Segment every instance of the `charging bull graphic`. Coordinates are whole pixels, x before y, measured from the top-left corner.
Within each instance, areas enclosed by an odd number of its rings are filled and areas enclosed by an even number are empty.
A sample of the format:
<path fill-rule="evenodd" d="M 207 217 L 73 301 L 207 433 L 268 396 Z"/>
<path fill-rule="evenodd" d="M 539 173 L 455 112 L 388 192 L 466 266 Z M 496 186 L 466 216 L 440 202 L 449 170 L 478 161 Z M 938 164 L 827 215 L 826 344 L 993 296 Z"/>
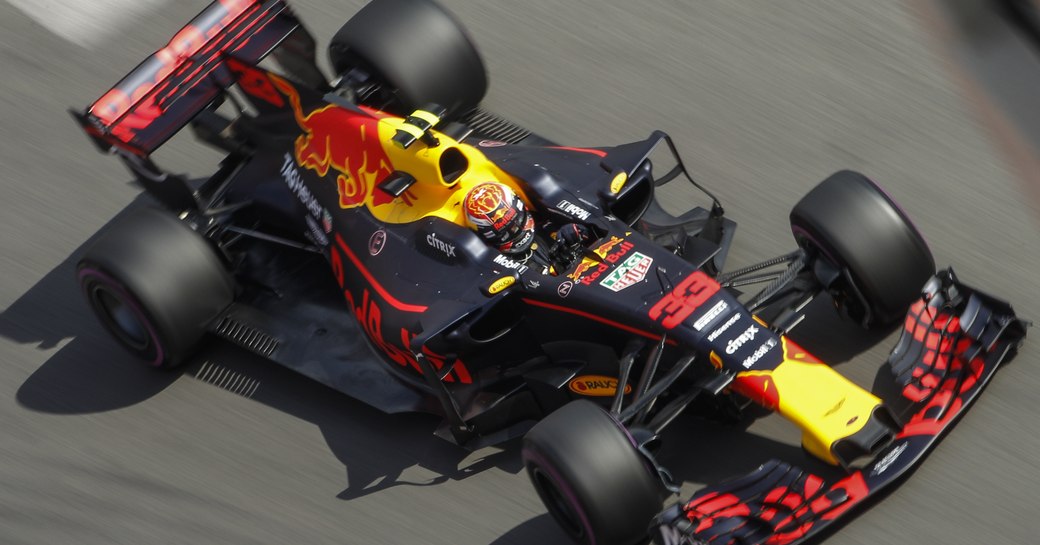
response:
<path fill-rule="evenodd" d="M 304 114 L 299 94 L 292 84 L 271 74 L 272 83 L 288 98 L 297 122 L 303 132 L 295 141 L 295 158 L 300 166 L 313 170 L 324 178 L 331 169 L 338 172 L 336 179 L 340 208 L 353 208 L 364 204 L 368 195 L 372 193 L 372 204 L 377 206 L 394 200 L 390 195 L 372 189 L 394 170 L 379 138 L 377 119 L 330 105 L 325 106 Z"/>

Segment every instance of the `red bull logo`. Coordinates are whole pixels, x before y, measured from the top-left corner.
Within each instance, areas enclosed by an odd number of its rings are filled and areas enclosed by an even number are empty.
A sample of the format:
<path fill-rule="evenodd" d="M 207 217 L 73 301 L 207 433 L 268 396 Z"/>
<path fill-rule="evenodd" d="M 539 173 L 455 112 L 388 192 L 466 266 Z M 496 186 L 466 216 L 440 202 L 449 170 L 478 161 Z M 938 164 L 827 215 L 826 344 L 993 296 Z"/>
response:
<path fill-rule="evenodd" d="M 510 207 L 507 211 L 502 209 L 496 211 L 492 216 L 492 223 L 496 229 L 501 229 L 515 218 L 517 214 L 516 209 Z"/>
<path fill-rule="evenodd" d="M 602 274 L 611 268 L 606 264 L 590 258 L 586 257 L 576 266 L 574 271 L 566 276 L 573 280 L 588 285 Z M 628 252 L 634 245 L 623 240 L 625 239 L 612 235 L 610 239 L 593 250 L 594 254 L 607 261 L 613 263 Z M 623 247 L 613 254 L 609 253 L 617 246 L 623 243 L 625 242 Z M 594 268 L 597 269 L 588 277 L 583 276 Z"/>
<path fill-rule="evenodd" d="M 314 171 L 322 177 L 327 176 L 330 170 L 337 172 L 336 180 L 340 208 L 352 208 L 363 205 L 371 193 L 373 206 L 392 202 L 392 197 L 382 192 L 374 191 L 375 186 L 393 171 L 393 166 L 379 139 L 378 120 L 372 117 L 362 115 L 331 105 L 324 106 L 304 115 L 298 91 L 290 83 L 271 74 L 272 83 L 288 98 L 298 124 L 303 131 L 295 143 L 295 158 L 300 166 Z"/>

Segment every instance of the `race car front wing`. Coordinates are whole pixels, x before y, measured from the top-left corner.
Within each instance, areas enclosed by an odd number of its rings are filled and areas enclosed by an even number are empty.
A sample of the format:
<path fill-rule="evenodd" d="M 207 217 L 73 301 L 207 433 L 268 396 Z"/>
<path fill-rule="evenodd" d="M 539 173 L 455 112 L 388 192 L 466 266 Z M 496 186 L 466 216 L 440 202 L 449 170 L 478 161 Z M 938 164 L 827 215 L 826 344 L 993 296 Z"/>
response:
<path fill-rule="evenodd" d="M 1000 364 L 1011 357 L 1023 340 L 1029 323 L 1016 317 L 1010 305 L 960 283 L 951 269 L 939 272 L 926 284 L 921 298 L 910 307 L 901 336 L 888 361 L 901 395 L 888 405 L 900 403 L 905 407 L 896 438 L 865 465 L 832 482 L 780 460 L 770 460 L 748 475 L 698 490 L 689 501 L 672 505 L 654 518 L 649 531 L 658 545 L 784 545 L 801 543 L 844 520 L 851 511 L 915 467 L 981 392 Z"/>

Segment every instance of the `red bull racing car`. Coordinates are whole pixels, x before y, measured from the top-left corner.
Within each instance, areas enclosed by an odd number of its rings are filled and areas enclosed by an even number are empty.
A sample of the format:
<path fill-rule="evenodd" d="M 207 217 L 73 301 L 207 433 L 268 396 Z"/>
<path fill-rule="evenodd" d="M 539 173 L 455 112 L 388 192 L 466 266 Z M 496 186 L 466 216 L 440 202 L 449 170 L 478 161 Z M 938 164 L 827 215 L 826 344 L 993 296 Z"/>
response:
<path fill-rule="evenodd" d="M 736 226 L 716 199 L 689 176 L 670 138 L 660 131 L 639 142 L 592 148 L 563 147 L 479 108 L 487 83 L 484 67 L 469 37 L 449 14 L 430 0 L 373 0 L 330 40 L 331 82 L 315 63 L 315 42 L 283 0 L 217 0 L 97 101 L 73 116 L 101 150 L 119 157 L 157 204 L 119 218 L 83 255 L 77 276 L 90 306 L 118 342 L 154 367 L 174 367 L 187 359 L 205 334 L 217 335 L 388 412 L 427 411 L 444 416 L 443 436 L 471 448 L 524 436 L 522 455 L 528 474 L 550 513 L 576 542 L 623 545 L 652 538 L 661 543 L 798 544 L 834 524 L 918 463 L 1017 348 L 1027 328 L 1006 303 L 961 283 L 950 270 L 937 271 L 923 237 L 893 200 L 864 175 L 842 170 L 817 185 L 790 211 L 794 250 L 737 271 L 723 268 Z M 679 489 L 653 455 L 661 431 L 685 411 L 710 415 L 756 407 L 778 412 L 801 428 L 803 449 L 835 471 L 820 475 L 774 459 L 746 476 L 708 487 L 662 511 L 664 496 Z M 843 314 L 866 327 L 903 327 L 902 335 L 887 364 L 895 394 L 884 398 L 847 380 L 788 338 L 810 300 L 822 293 L 832 298 Z M 184 127 L 227 154 L 216 173 L 201 182 L 165 172 L 150 159 L 153 152 Z M 656 197 L 658 187 L 686 180 L 710 203 L 675 215 Z M 503 226 L 520 239 L 490 239 Z"/>

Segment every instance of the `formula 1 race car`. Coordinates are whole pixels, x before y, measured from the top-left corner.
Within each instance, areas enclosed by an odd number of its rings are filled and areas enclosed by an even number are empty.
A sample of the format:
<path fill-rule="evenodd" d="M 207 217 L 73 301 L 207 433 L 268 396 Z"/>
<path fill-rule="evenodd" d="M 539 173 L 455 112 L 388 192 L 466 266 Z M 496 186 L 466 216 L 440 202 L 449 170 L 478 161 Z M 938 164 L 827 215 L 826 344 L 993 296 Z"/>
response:
<path fill-rule="evenodd" d="M 188 359 L 206 333 L 221 337 L 388 412 L 429 411 L 445 418 L 439 434 L 470 449 L 524 436 L 521 453 L 527 472 L 550 513 L 575 541 L 626 544 L 652 537 L 662 543 L 795 543 L 816 534 L 916 464 L 1023 340 L 1026 326 L 1006 303 L 960 283 L 950 270 L 937 272 L 925 240 L 891 198 L 861 173 L 838 171 L 810 191 L 789 213 L 796 249 L 751 267 L 722 272 L 736 226 L 713 196 L 690 177 L 671 139 L 662 131 L 626 145 L 585 148 L 561 146 L 478 107 L 488 85 L 483 64 L 471 41 L 452 16 L 430 0 L 374 0 L 352 17 L 330 41 L 331 83 L 315 63 L 315 42 L 283 0 L 217 0 L 95 103 L 72 114 L 101 150 L 118 156 L 159 206 L 134 210 L 113 223 L 84 254 L 77 269 L 83 292 L 98 317 L 119 343 L 155 367 L 174 367 Z M 780 461 L 768 462 L 752 475 L 703 489 L 687 502 L 661 510 L 666 492 L 679 490 L 653 454 L 661 432 L 683 412 L 721 413 L 754 406 L 776 411 L 801 427 L 803 448 L 845 475 L 830 481 Z M 900 396 L 884 400 L 844 378 L 787 338 L 809 301 L 822 294 L 832 297 L 842 314 L 870 329 L 902 323 L 904 333 L 889 362 Z M 227 153 L 215 175 L 198 182 L 160 170 L 150 154 L 189 124 L 199 139 Z M 707 196 L 711 206 L 672 214 L 654 192 L 682 177 Z M 513 247 L 483 236 L 473 214 L 528 237 Z M 505 209 L 496 204 L 506 192 L 518 199 Z M 763 283 L 756 293 L 737 289 Z"/>

